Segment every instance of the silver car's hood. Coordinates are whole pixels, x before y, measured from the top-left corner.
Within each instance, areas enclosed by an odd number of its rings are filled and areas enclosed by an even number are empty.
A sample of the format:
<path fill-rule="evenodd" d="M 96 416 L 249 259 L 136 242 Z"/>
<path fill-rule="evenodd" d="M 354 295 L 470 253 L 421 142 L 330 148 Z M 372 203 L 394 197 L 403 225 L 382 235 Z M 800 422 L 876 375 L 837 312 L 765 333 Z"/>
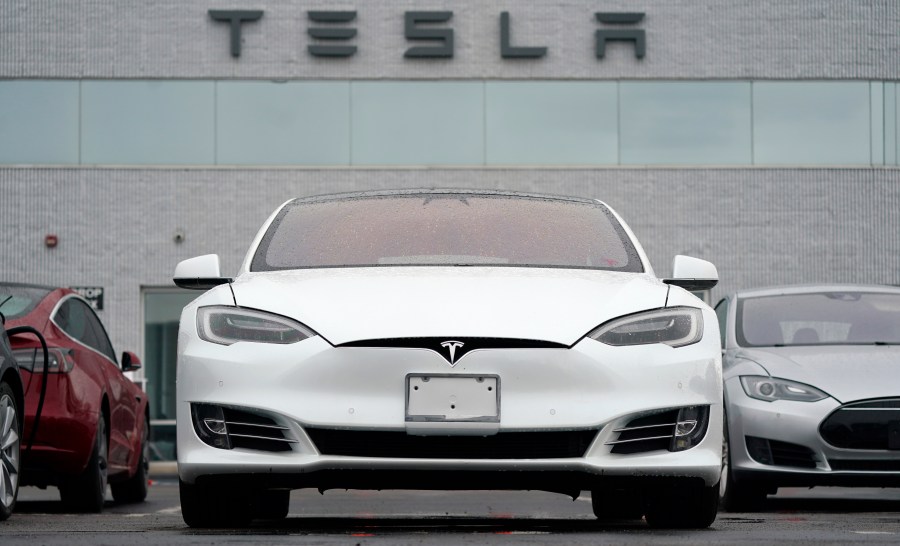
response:
<path fill-rule="evenodd" d="M 863 399 L 900 396 L 900 346 L 849 345 L 845 346 L 808 346 L 743 349 L 737 352 L 735 356 L 747 358 L 760 364 L 773 376 L 805 383 L 823 390 L 842 403 Z"/>
<path fill-rule="evenodd" d="M 541 340 L 571 345 L 595 327 L 609 319 L 641 310 L 664 307 L 668 287 L 651 275 L 588 270 L 471 267 L 385 267 L 318 269 L 243 274 L 234 281 L 233 288 L 237 305 L 273 312 L 296 319 L 314 330 L 335 345 L 361 340 L 406 337 L 489 337 Z"/>

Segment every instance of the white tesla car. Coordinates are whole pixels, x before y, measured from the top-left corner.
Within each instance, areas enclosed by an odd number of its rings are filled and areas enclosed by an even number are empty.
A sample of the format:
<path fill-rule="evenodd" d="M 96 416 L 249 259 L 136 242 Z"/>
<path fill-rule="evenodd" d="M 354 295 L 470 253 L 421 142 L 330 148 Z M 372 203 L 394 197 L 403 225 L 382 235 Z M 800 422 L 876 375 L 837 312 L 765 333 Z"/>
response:
<path fill-rule="evenodd" d="M 599 201 L 504 192 L 431 190 L 357 193 L 292 200 L 279 207 L 261 227 L 236 278 L 221 277 L 217 255 L 202 256 L 179 263 L 174 274 L 176 285 L 209 290 L 184 309 L 180 323 L 177 382 L 177 448 L 183 518 L 190 526 L 235 526 L 257 518 L 285 518 L 291 488 L 541 490 L 576 496 L 588 489 L 598 518 L 642 517 L 654 527 L 708 527 L 716 518 L 722 447 L 722 375 L 718 325 L 713 311 L 687 290 L 711 287 L 718 279 L 713 264 L 678 255 L 672 279 L 658 280 L 629 227 L 608 207 Z"/>
<path fill-rule="evenodd" d="M 730 295 L 716 306 L 723 337 L 728 450 L 722 482 L 723 504 L 730 510 L 758 509 L 765 497 L 781 486 L 843 486 L 900 487 L 900 287 L 851 285 L 809 285 L 749 290 Z"/>

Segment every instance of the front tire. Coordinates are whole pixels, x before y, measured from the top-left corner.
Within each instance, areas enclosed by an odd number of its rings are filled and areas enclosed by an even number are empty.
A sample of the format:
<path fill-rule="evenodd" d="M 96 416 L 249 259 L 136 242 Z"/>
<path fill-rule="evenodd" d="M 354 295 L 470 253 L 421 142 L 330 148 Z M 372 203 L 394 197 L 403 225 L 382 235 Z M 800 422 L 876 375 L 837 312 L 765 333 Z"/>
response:
<path fill-rule="evenodd" d="M 709 527 L 716 519 L 719 500 L 719 483 L 712 486 L 689 486 L 668 488 L 654 491 L 649 494 L 645 515 L 648 525 L 652 528 L 687 529 L 701 529 Z"/>
<path fill-rule="evenodd" d="M 102 413 L 98 420 L 97 431 L 94 448 L 85 471 L 80 475 L 65 481 L 60 487 L 60 493 L 63 503 L 74 511 L 90 513 L 101 513 L 104 504 L 107 486 L 108 456 L 108 440 L 105 419 Z"/>
<path fill-rule="evenodd" d="M 119 483 L 115 483 L 110 486 L 113 498 L 116 502 L 123 503 L 134 503 L 143 502 L 146 498 L 148 491 L 149 449 L 149 422 L 145 420 L 142 438 L 140 446 L 140 458 L 134 475 L 126 480 Z"/>
<path fill-rule="evenodd" d="M 731 449 L 726 416 L 723 438 L 722 463 L 722 470 L 719 489 L 720 505 L 725 512 L 752 512 L 761 509 L 766 499 L 768 492 L 766 487 L 758 485 L 752 485 L 735 479 L 731 461 Z"/>
<path fill-rule="evenodd" d="M 0 384 L 0 522 L 10 518 L 15 506 L 19 487 L 19 478 L 21 450 L 21 433 L 19 413 L 12 388 L 5 382 Z"/>
<path fill-rule="evenodd" d="M 240 488 L 229 488 L 187 483 L 179 479 L 180 499 L 183 519 L 188 526 L 205 528 L 244 527 L 248 525 L 253 517 L 252 506 L 248 492 Z"/>
<path fill-rule="evenodd" d="M 639 520 L 643 515 L 642 497 L 639 490 L 631 489 L 622 489 L 604 490 L 591 490 L 592 510 L 599 521 Z"/>

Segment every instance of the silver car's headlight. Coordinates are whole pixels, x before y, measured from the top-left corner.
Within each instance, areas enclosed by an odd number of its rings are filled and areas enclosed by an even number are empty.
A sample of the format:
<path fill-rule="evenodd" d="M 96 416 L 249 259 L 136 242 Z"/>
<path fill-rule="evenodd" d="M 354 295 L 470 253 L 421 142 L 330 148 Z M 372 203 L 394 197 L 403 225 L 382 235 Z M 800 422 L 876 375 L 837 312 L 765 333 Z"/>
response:
<path fill-rule="evenodd" d="M 765 376 L 741 376 L 740 381 L 745 392 L 749 397 L 760 400 L 770 402 L 778 400 L 813 402 L 828 398 L 828 394 L 812 386 L 784 379 Z"/>
<path fill-rule="evenodd" d="M 703 324 L 702 313 L 700 309 L 688 307 L 672 307 L 643 312 L 615 319 L 602 325 L 587 336 L 608 345 L 621 346 L 661 343 L 676 347 L 686 346 L 701 341 L 703 333 Z"/>
<path fill-rule="evenodd" d="M 218 344 L 229 345 L 239 342 L 249 342 L 283 344 L 295 343 L 316 335 L 313 331 L 301 324 L 288 318 L 255 310 L 225 306 L 199 307 L 197 314 L 197 329 L 199 337 L 206 341 Z"/>

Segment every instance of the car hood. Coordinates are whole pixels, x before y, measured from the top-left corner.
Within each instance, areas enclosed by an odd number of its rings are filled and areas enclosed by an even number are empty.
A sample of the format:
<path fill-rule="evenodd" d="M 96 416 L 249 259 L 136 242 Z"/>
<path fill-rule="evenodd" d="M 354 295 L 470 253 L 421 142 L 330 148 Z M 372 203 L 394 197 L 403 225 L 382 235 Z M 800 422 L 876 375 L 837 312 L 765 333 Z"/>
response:
<path fill-rule="evenodd" d="M 488 337 L 538 340 L 571 345 L 601 323 L 618 316 L 664 306 L 668 287 L 651 275 L 587 270 L 468 267 L 386 267 L 318 269 L 242 274 L 232 285 L 237 305 L 268 311 L 293 318 L 308 326 L 335 345 L 361 340 L 409 337 Z"/>
<path fill-rule="evenodd" d="M 900 396 L 900 346 L 845 345 L 841 346 L 808 346 L 741 349 L 734 356 L 752 360 L 764 367 L 772 376 L 793 380 L 819 388 L 843 403 L 863 399 Z"/>

